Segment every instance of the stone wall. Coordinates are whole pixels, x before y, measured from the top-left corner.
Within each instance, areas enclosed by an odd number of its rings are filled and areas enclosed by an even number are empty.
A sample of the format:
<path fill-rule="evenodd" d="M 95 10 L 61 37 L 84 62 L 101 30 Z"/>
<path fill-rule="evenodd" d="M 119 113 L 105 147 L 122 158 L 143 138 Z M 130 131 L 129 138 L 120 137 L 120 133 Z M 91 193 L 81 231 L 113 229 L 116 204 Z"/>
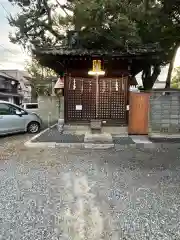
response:
<path fill-rule="evenodd" d="M 149 120 L 149 134 L 150 136 L 154 134 L 180 134 L 180 91 L 176 91 L 170 90 L 165 92 L 165 90 L 159 90 L 157 91 L 153 91 L 150 98 Z"/>

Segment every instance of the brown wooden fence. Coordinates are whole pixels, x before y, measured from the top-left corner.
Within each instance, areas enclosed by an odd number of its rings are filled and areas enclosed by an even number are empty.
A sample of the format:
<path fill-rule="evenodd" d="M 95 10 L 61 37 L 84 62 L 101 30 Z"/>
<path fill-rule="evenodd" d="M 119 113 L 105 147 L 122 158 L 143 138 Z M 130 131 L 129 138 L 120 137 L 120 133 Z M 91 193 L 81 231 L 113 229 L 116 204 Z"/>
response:
<path fill-rule="evenodd" d="M 149 101 L 150 93 L 134 92 L 130 92 L 129 97 L 129 116 L 128 133 L 131 134 L 135 134 L 144 135 L 148 134 L 148 123 L 149 105 Z"/>

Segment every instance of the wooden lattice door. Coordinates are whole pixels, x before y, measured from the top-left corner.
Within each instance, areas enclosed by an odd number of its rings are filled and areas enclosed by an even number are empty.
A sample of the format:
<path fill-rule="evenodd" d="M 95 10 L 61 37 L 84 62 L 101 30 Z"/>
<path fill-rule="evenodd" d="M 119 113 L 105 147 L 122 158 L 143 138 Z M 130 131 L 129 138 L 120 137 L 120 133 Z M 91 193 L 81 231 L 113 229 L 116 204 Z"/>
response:
<path fill-rule="evenodd" d="M 85 121 L 89 121 L 96 118 L 96 84 L 93 78 L 87 78 L 83 80 L 83 86 L 82 103 L 82 108 L 83 106 L 82 115 L 82 120 Z"/>
<path fill-rule="evenodd" d="M 116 122 L 120 124 L 126 124 L 127 122 L 126 113 L 127 93 L 127 87 L 128 79 L 126 78 L 119 78 L 115 79 L 109 78 L 101 78 L 103 79 L 99 79 L 99 102 L 98 117 L 99 119 L 108 120 L 109 123 L 114 123 Z"/>
<path fill-rule="evenodd" d="M 126 124 L 127 122 L 127 108 L 126 110 L 127 102 L 127 94 L 128 88 L 127 90 L 128 82 L 128 78 L 125 78 L 121 77 L 123 78 L 111 79 L 111 121 L 118 121 L 119 123 Z"/>
<path fill-rule="evenodd" d="M 126 114 L 127 93 L 128 79 L 126 78 L 119 78 L 115 79 L 105 78 L 99 78 L 97 83 L 97 78 L 74 78 L 70 77 L 66 79 L 65 86 L 65 118 L 66 122 L 77 121 L 89 121 L 92 119 L 96 119 L 107 120 L 108 123 L 115 123 L 126 124 L 127 119 Z"/>
<path fill-rule="evenodd" d="M 99 79 L 99 100 L 98 105 L 99 103 L 98 114 L 98 119 L 105 119 L 103 120 L 111 119 L 111 79 L 103 78 L 101 79 Z"/>
<path fill-rule="evenodd" d="M 77 106 L 81 106 L 82 104 L 82 83 L 81 79 L 71 78 L 72 77 L 68 78 L 67 79 L 65 83 L 65 117 L 67 121 L 75 121 L 73 120 L 81 121 L 82 117 L 82 112 L 81 110 L 77 110 Z"/>
<path fill-rule="evenodd" d="M 66 79 L 65 86 L 65 120 L 66 122 L 77 121 L 88 121 L 91 119 L 96 117 L 96 87 L 94 79 L 90 78 L 76 78 L 70 77 Z"/>

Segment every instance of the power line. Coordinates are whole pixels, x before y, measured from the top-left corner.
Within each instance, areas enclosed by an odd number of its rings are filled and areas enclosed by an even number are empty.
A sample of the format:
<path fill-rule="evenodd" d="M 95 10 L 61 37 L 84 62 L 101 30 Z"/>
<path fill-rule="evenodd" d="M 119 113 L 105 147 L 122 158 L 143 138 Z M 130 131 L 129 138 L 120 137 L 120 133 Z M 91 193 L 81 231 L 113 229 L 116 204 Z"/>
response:
<path fill-rule="evenodd" d="M 0 4 L 1 6 L 9 16 L 10 14 L 11 16 L 10 12 L 7 11 L 7 10 L 1 2 Z M 0 44 L 0 46 L 10 52 L 15 55 L 14 53 L 13 53 L 8 49 L 2 46 L 4 45 Z M 23 53 L 27 54 L 21 46 L 20 46 Z"/>
<path fill-rule="evenodd" d="M 1 2 L 0 4 L 1 6 L 8 15 L 10 15 L 10 11 L 9 13 L 7 10 Z"/>
<path fill-rule="evenodd" d="M 6 48 L 1 44 L 0 43 L 0 47 L 1 47 L 12 54 L 15 55 L 13 52 Z M 9 16 L 10 14 L 1 2 L 0 4 L 1 6 L 5 11 Z"/>
<path fill-rule="evenodd" d="M 12 54 L 12 55 L 17 56 L 17 55 L 7 48 L 5 47 L 1 44 L 0 43 L 0 47 L 1 47 Z"/>

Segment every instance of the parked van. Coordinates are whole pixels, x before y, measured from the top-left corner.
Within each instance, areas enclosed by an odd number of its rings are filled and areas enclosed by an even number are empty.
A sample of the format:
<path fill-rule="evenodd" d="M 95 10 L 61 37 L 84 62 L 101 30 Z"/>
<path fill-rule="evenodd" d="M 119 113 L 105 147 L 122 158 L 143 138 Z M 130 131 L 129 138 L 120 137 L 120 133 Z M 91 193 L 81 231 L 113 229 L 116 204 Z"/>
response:
<path fill-rule="evenodd" d="M 28 111 L 28 110 L 33 111 L 34 110 L 38 110 L 39 108 L 39 104 L 37 103 L 23 103 L 21 106 L 22 108 Z"/>

